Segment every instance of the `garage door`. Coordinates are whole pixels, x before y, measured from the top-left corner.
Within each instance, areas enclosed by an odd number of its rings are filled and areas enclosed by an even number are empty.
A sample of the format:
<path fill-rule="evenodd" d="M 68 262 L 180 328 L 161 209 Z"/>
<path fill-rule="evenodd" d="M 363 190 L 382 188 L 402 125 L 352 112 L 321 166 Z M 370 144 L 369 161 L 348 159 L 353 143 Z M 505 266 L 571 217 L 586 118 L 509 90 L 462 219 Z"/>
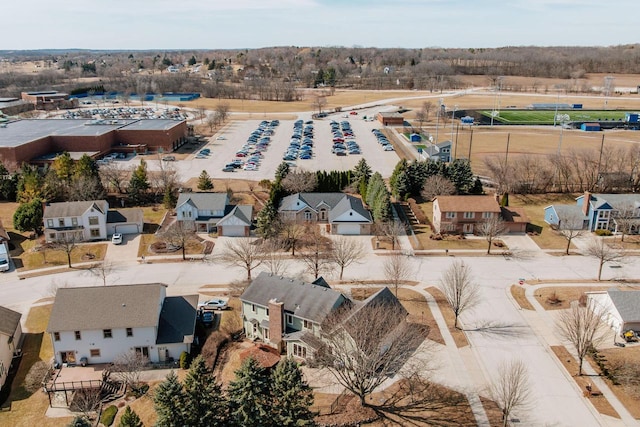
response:
<path fill-rule="evenodd" d="M 360 225 L 358 224 L 339 224 L 338 227 L 338 234 L 345 235 L 359 235 L 360 233 Z"/>
<path fill-rule="evenodd" d="M 121 233 L 124 234 L 136 234 L 141 232 L 143 230 L 139 230 L 137 225 L 135 224 L 118 224 L 115 228 L 115 232 Z"/>
<path fill-rule="evenodd" d="M 223 226 L 223 234 L 224 236 L 237 237 L 241 237 L 245 236 L 245 226 L 238 226 L 230 225 L 228 226 Z"/>

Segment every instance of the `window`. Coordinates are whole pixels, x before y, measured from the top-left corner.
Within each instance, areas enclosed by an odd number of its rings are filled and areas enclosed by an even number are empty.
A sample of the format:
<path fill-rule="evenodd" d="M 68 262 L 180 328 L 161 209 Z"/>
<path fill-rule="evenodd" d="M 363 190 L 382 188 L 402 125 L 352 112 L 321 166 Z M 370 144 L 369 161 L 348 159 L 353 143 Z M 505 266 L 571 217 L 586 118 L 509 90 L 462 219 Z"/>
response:
<path fill-rule="evenodd" d="M 110 329 L 106 329 L 104 330 L 103 331 L 103 337 L 106 338 L 112 338 L 112 330 Z"/>
<path fill-rule="evenodd" d="M 49 239 L 52 240 L 56 240 L 56 233 L 50 233 L 49 235 Z"/>
<path fill-rule="evenodd" d="M 132 337 L 133 335 L 133 333 L 132 328 L 126 328 L 126 336 L 128 337 Z"/>
<path fill-rule="evenodd" d="M 311 220 L 312 218 L 312 213 L 309 211 L 305 211 L 304 214 L 304 219 L 307 220 Z"/>
<path fill-rule="evenodd" d="M 293 316 L 289 314 L 286 315 L 286 320 L 287 324 L 293 324 Z"/>
<path fill-rule="evenodd" d="M 304 320 L 303 323 L 303 327 L 306 329 L 312 329 L 312 322 L 308 321 L 309 320 Z"/>
<path fill-rule="evenodd" d="M 53 226 L 53 220 L 51 219 L 47 219 L 47 226 L 48 228 L 52 228 Z"/>
<path fill-rule="evenodd" d="M 54 341 L 60 341 L 60 334 L 59 332 L 55 332 L 53 333 L 54 337 Z"/>
<path fill-rule="evenodd" d="M 100 229 L 95 228 L 97 229 L 91 229 L 90 232 L 91 237 L 100 237 Z"/>
<path fill-rule="evenodd" d="M 73 217 L 72 220 L 72 226 L 76 226 L 78 225 L 78 221 L 77 217 Z"/>
<path fill-rule="evenodd" d="M 65 225 L 64 218 L 60 218 L 58 219 L 59 227 L 64 227 Z"/>
<path fill-rule="evenodd" d="M 474 216 L 474 212 L 464 212 L 464 218 L 467 219 L 473 219 L 475 215 Z"/>
<path fill-rule="evenodd" d="M 456 225 L 454 224 L 447 224 L 446 226 L 446 230 L 449 231 L 455 231 L 456 229 Z"/>
<path fill-rule="evenodd" d="M 255 303 L 254 305 L 253 303 L 251 306 L 251 310 L 254 314 L 255 313 L 257 312 L 256 307 Z"/>
<path fill-rule="evenodd" d="M 293 352 L 294 356 L 301 358 L 306 358 L 307 356 L 306 351 L 306 347 L 294 343 L 293 346 Z"/>
<path fill-rule="evenodd" d="M 266 308 L 266 315 L 269 316 L 269 308 Z"/>
<path fill-rule="evenodd" d="M 186 215 L 188 218 L 192 218 L 192 212 L 190 211 L 185 212 L 188 214 Z"/>
<path fill-rule="evenodd" d="M 81 340 L 81 333 L 80 331 L 76 331 L 74 332 L 75 336 L 76 341 L 77 340 Z"/>
<path fill-rule="evenodd" d="M 269 339 L 269 329 L 263 329 L 263 335 L 264 339 Z"/>
<path fill-rule="evenodd" d="M 456 218 L 456 212 L 446 212 L 446 217 L 447 219 L 451 219 Z"/>
<path fill-rule="evenodd" d="M 482 218 L 487 219 L 489 219 L 493 217 L 493 213 L 491 212 L 483 212 L 482 214 Z"/>
<path fill-rule="evenodd" d="M 100 349 L 90 349 L 90 357 L 100 357 Z"/>
<path fill-rule="evenodd" d="M 96 216 L 93 216 L 89 217 L 89 225 L 99 225 L 99 218 Z"/>

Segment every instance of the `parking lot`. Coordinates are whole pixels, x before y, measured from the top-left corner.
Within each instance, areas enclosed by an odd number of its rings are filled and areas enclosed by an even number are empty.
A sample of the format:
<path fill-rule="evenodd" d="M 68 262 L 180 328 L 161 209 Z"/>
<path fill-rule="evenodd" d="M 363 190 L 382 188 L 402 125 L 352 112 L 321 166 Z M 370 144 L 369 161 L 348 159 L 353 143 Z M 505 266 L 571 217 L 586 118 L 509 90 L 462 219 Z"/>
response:
<path fill-rule="evenodd" d="M 394 151 L 385 151 L 370 130 L 381 127 L 379 121 L 367 122 L 356 116 L 346 118 L 336 114 L 321 120 L 314 120 L 313 155 L 311 159 L 290 161 L 298 170 L 351 170 L 364 157 L 374 172 L 379 172 L 385 177 L 389 177 L 399 159 Z M 260 124 L 261 120 L 251 120 L 247 121 L 234 121 L 222 132 L 210 138 L 208 143 L 201 145 L 195 152 L 184 159 L 176 161 L 173 165 L 184 181 L 197 176 L 205 169 L 211 177 L 216 178 L 251 179 L 249 180 L 273 179 L 277 167 L 283 160 L 283 155 L 287 151 L 293 130 L 294 120 L 282 120 L 271 137 L 271 142 L 265 151 L 256 170 L 236 169 L 232 172 L 222 172 L 225 165 L 236 159 L 236 152 L 242 148 L 250 135 Z M 355 155 L 338 156 L 332 153 L 333 137 L 330 124 L 332 120 L 340 122 L 348 119 L 355 138 L 361 149 L 361 154 Z M 148 165 L 151 170 L 158 169 L 157 161 L 151 160 Z M 207 147 L 211 152 L 205 156 L 198 156 L 198 152 Z M 217 139 L 222 134 L 224 139 Z"/>

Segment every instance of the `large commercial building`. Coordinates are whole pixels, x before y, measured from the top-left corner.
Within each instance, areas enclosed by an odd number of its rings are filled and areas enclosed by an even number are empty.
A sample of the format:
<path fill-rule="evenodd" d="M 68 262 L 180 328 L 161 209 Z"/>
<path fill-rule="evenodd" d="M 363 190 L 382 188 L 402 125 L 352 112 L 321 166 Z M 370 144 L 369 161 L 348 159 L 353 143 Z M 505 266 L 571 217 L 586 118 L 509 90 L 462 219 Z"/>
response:
<path fill-rule="evenodd" d="M 186 121 L 156 119 L 152 120 L 133 120 L 127 119 L 107 120 L 40 119 L 10 121 L 0 126 L 0 160 L 6 165 L 14 165 L 18 166 L 24 162 L 41 162 L 54 158 L 56 153 L 69 152 L 74 157 L 73 153 L 87 154 L 95 158 L 113 151 L 142 153 L 155 152 L 171 152 L 186 143 L 187 129 Z"/>

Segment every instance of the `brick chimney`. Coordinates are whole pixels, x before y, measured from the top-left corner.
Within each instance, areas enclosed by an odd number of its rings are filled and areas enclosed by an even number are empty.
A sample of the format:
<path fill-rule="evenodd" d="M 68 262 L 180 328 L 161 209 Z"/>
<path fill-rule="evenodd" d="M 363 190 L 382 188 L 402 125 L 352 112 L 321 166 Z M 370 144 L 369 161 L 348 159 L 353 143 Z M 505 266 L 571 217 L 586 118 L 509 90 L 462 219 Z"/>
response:
<path fill-rule="evenodd" d="M 268 309 L 269 307 L 269 340 L 274 347 L 280 352 L 282 352 L 282 337 L 284 333 L 284 306 L 283 302 L 278 302 L 276 298 L 269 301 Z"/>
<path fill-rule="evenodd" d="M 584 194 L 582 209 L 583 214 L 588 217 L 591 194 L 589 191 L 585 191 Z"/>

